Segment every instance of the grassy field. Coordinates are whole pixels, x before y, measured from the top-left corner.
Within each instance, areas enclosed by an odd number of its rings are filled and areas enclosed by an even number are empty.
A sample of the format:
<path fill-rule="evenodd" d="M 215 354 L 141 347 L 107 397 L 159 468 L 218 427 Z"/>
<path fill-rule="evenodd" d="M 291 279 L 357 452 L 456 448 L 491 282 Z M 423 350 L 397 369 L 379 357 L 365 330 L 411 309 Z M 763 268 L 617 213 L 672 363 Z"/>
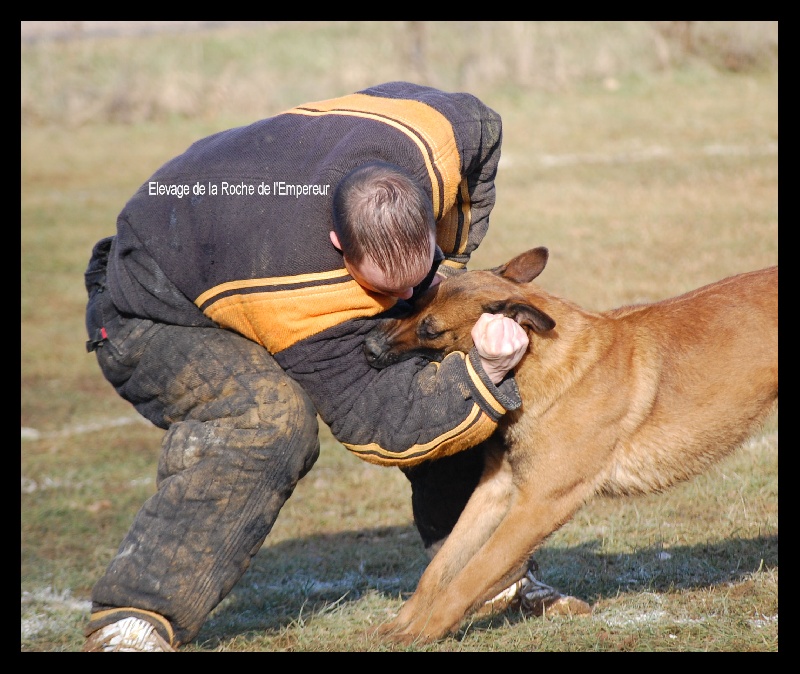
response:
<path fill-rule="evenodd" d="M 94 241 L 111 233 L 123 203 L 156 168 L 201 136 L 278 112 L 297 103 L 339 95 L 389 79 L 412 79 L 477 94 L 503 116 L 505 138 L 491 228 L 471 267 L 493 267 L 528 247 L 547 245 L 552 255 L 539 284 L 592 310 L 665 298 L 735 273 L 778 263 L 778 83 L 776 23 L 682 22 L 458 22 L 454 24 L 386 22 L 287 22 L 163 35 L 159 34 L 22 41 L 21 108 L 21 651 L 79 651 L 92 585 L 107 566 L 139 505 L 152 493 L 162 431 L 147 425 L 114 392 L 85 348 L 83 273 Z M 776 414 L 760 433 L 710 472 L 661 496 L 590 503 L 537 553 L 543 580 L 594 604 L 592 617 L 527 619 L 512 613 L 464 624 L 457 635 L 434 645 L 404 649 L 379 642 L 371 631 L 397 610 L 424 570 L 425 558 L 412 523 L 408 483 L 399 471 L 371 466 L 351 456 L 322 425 L 322 457 L 290 499 L 252 566 L 185 651 L 778 651 L 778 423 Z"/>

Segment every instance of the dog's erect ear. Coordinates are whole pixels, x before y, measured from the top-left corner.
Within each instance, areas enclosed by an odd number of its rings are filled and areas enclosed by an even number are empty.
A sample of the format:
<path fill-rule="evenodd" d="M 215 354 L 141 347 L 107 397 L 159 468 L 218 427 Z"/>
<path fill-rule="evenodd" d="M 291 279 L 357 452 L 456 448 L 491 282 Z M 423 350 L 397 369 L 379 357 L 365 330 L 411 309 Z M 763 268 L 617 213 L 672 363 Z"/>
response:
<path fill-rule="evenodd" d="M 549 315 L 532 305 L 524 303 L 512 303 L 507 306 L 503 313 L 517 321 L 522 327 L 530 329 L 537 333 L 542 332 L 546 332 L 554 328 L 556 323 Z"/>
<path fill-rule="evenodd" d="M 546 247 L 538 247 L 527 251 L 517 256 L 505 264 L 490 270 L 496 274 L 518 283 L 528 283 L 537 277 L 544 269 L 548 260 L 549 252 Z"/>

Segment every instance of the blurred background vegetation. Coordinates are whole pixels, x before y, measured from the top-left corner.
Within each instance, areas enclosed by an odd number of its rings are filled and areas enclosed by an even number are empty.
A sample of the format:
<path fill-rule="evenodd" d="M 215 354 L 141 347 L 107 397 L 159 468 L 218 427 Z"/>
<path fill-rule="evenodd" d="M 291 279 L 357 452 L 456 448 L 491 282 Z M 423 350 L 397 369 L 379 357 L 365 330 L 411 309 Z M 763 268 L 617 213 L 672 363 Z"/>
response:
<path fill-rule="evenodd" d="M 127 200 L 155 169 L 200 137 L 274 114 L 300 103 L 338 96 L 387 80 L 404 79 L 474 93 L 503 116 L 504 138 L 492 224 L 470 267 L 494 266 L 532 246 L 548 245 L 551 260 L 537 283 L 592 310 L 662 299 L 739 272 L 775 264 L 778 258 L 778 22 L 674 21 L 644 22 L 21 22 L 21 614 L 23 651 L 79 651 L 92 585 L 104 570 L 141 503 L 152 493 L 162 431 L 143 421 L 112 389 L 85 348 L 83 272 L 95 241 L 114 232 L 115 218 Z M 510 615 L 466 626 L 456 639 L 425 647 L 425 651 L 636 650 L 776 651 L 778 640 L 777 415 L 757 438 L 706 475 L 661 496 L 589 504 L 538 553 L 543 579 L 594 604 L 592 619 L 523 620 Z M 397 650 L 370 638 L 371 630 L 400 606 L 401 596 L 413 590 L 426 561 L 411 521 L 408 483 L 399 471 L 364 464 L 339 445 L 322 425 L 322 456 L 288 502 L 252 566 L 187 650 Z"/>
<path fill-rule="evenodd" d="M 406 79 L 446 89 L 470 91 L 482 99 L 519 98 L 531 93 L 577 92 L 596 87 L 614 90 L 668 74 L 754 73 L 778 68 L 778 22 L 685 21 L 631 22 L 524 21 L 290 22 L 22 22 L 22 126 L 52 124 L 72 127 L 101 122 L 132 123 L 180 118 L 261 118 L 303 102 L 328 98 L 394 79 Z"/>

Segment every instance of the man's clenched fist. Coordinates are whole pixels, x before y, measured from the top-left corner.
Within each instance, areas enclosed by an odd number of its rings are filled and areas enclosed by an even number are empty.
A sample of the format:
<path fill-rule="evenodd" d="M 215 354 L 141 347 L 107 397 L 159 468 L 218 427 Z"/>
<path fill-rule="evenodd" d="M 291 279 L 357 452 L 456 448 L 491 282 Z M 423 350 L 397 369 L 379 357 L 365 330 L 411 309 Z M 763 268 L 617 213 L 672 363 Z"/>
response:
<path fill-rule="evenodd" d="M 524 329 L 514 320 L 499 314 L 493 314 L 483 313 L 472 329 L 471 335 L 476 348 L 480 356 L 484 370 L 494 384 L 498 384 L 503 378 L 520 360 L 527 350 L 529 339 Z"/>

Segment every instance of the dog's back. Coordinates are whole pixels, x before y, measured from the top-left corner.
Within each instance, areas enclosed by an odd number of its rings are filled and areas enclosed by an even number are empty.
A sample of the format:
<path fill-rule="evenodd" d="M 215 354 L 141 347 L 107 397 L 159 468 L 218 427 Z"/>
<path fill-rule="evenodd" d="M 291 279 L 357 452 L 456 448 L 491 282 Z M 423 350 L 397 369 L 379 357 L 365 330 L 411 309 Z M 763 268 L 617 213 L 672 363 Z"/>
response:
<path fill-rule="evenodd" d="M 778 329 L 777 267 L 737 275 L 662 302 L 613 310 L 602 315 L 613 325 L 612 351 L 605 356 L 628 366 L 617 369 L 605 368 L 607 386 L 614 377 L 613 397 L 625 401 L 627 408 L 614 438 L 613 459 L 597 480 L 597 488 L 605 494 L 626 494 L 659 491 L 698 474 L 729 453 L 754 432 L 775 407 L 778 395 Z"/>

